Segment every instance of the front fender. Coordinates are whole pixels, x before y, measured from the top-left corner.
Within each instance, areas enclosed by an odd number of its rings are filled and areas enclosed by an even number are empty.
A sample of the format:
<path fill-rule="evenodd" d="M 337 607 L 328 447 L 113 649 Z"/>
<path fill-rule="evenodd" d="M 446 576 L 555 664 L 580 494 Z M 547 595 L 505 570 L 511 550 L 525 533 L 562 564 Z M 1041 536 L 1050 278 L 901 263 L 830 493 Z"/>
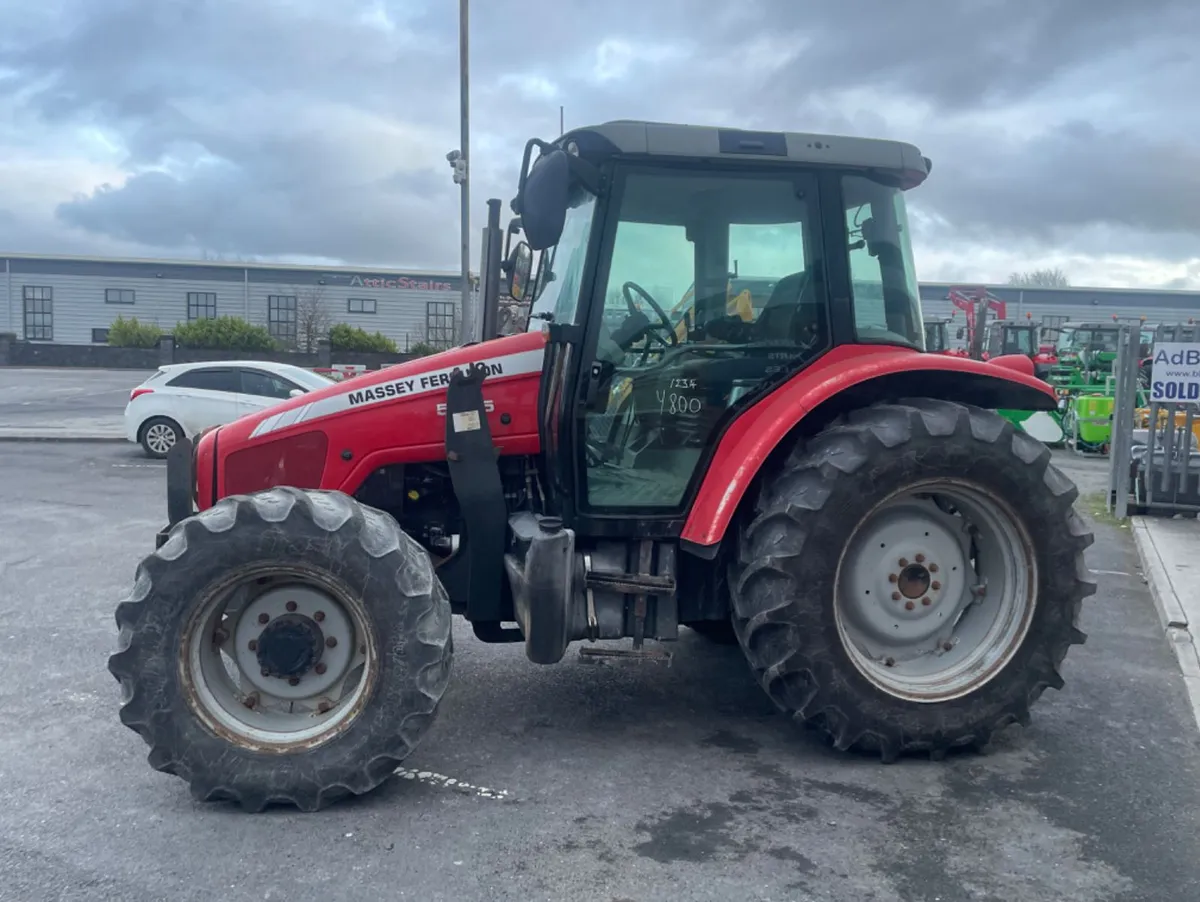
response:
<path fill-rule="evenodd" d="M 813 432 L 842 412 L 883 400 L 926 396 L 961 402 L 991 409 L 1054 410 L 1058 402 L 1052 387 L 1034 377 L 1032 361 L 1016 354 L 987 362 L 885 346 L 848 345 L 836 348 L 766 396 L 736 419 L 722 435 L 681 534 L 684 549 L 705 557 L 713 557 L 741 501 L 766 460 L 797 427 L 808 424 Z"/>

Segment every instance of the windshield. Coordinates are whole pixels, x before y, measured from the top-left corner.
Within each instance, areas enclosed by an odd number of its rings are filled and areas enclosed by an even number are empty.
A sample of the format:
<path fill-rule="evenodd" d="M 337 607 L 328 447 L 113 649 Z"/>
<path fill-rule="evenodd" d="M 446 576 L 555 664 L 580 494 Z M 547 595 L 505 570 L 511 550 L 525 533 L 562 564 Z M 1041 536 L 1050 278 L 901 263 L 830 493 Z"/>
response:
<path fill-rule="evenodd" d="M 547 321 L 558 323 L 575 323 L 578 311 L 580 288 L 597 197 L 579 188 L 574 204 L 568 208 L 561 236 L 557 244 L 542 253 L 539 273 L 527 328 L 530 332 L 540 330 Z"/>
<path fill-rule="evenodd" d="M 1034 333 L 1032 329 L 1024 327 L 1013 327 L 1006 330 L 1004 349 L 1004 354 L 1015 354 L 1034 355 Z"/>
<path fill-rule="evenodd" d="M 1075 338 L 1076 334 L 1076 329 L 1064 328 L 1060 333 L 1055 346 L 1060 353 L 1076 350 Z"/>

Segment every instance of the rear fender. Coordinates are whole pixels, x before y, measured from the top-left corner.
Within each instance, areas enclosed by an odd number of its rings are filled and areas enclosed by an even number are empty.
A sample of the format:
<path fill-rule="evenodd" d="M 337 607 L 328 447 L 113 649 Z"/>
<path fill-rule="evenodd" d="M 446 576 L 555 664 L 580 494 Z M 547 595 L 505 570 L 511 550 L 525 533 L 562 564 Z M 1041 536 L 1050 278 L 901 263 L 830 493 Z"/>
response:
<path fill-rule="evenodd" d="M 842 413 L 881 401 L 909 397 L 935 397 L 991 409 L 1054 410 L 1057 402 L 1053 388 L 1034 377 L 1032 361 L 1021 355 L 1010 355 L 985 362 L 881 346 L 842 346 L 832 350 L 737 418 L 719 441 L 681 535 L 682 548 L 707 559 L 713 558 L 737 509 L 764 464 L 777 449 L 790 448 L 789 437 L 814 434 Z"/>

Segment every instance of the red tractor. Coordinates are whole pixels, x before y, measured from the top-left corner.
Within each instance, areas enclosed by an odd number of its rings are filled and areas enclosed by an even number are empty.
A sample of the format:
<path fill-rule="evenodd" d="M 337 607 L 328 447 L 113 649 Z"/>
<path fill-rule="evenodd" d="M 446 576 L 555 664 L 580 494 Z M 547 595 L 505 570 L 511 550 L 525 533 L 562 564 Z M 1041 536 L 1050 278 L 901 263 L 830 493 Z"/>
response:
<path fill-rule="evenodd" d="M 108 666 L 122 686 L 121 720 L 149 744 L 151 766 L 184 779 L 199 800 L 231 799 L 252 812 L 280 802 L 311 810 L 383 783 L 430 729 L 452 671 L 452 614 L 464 618 L 479 641 L 522 644 L 531 663 L 554 665 L 579 641 L 583 652 L 661 661 L 684 628 L 740 646 L 756 679 L 783 713 L 822 730 L 837 749 L 864 748 L 885 759 L 985 744 L 998 728 L 1028 721 L 1031 706 L 1047 687 L 1061 688 L 1060 667 L 1070 646 L 1085 640 L 1076 623 L 1083 599 L 1094 591 L 1083 556 L 1093 537 L 1072 507 L 1078 493 L 1042 446 L 991 409 L 1054 410 L 1055 398 L 1024 355 L 985 362 L 922 353 L 922 322 L 903 194 L 924 182 L 931 164 L 913 146 L 892 141 L 618 121 L 527 144 L 514 206 L 525 238 L 485 276 L 485 323 L 505 272 L 509 297 L 531 300 L 530 332 L 475 343 L 334 384 L 177 444 L 167 459 L 167 525 L 116 614 L 121 641 Z M 727 311 L 729 273 L 751 244 L 779 267 L 770 296 L 749 322 Z M 692 314 L 682 337 L 647 282 L 675 296 L 694 283 Z"/>

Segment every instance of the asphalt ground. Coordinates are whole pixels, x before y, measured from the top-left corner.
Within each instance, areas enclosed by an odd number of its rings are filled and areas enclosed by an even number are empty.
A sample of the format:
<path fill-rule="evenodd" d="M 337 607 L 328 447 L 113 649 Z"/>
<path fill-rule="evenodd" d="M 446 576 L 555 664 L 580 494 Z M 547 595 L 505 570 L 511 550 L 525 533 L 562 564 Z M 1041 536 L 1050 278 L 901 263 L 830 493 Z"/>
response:
<path fill-rule="evenodd" d="M 118 723 L 119 689 L 104 665 L 116 642 L 113 611 L 165 517 L 164 469 L 123 444 L 0 444 L 0 899 L 25 901 L 278 900 L 313 902 L 371 899 L 644 902 L 826 900 L 928 902 L 1103 902 L 1109 900 L 1192 902 L 1200 897 L 1200 745 L 1177 667 L 1164 639 L 1127 533 L 1085 501 L 1097 524 L 1091 559 L 1101 588 L 1085 607 L 1086 645 L 1073 648 L 1064 669 L 1066 689 L 1044 695 L 1029 729 L 1009 728 L 987 750 L 884 766 L 869 758 L 840 754 L 778 715 L 751 677 L 737 649 L 715 647 L 690 632 L 675 647 L 673 666 L 583 662 L 573 653 L 559 666 L 541 669 L 527 662 L 520 646 L 483 646 L 456 620 L 454 675 L 438 719 L 401 774 L 370 795 L 311 816 L 280 808 L 254 817 L 222 804 L 194 803 L 180 780 L 151 771 L 141 739 Z M 1070 460 L 1070 468 L 1090 492 L 1103 483 L 1100 463 Z"/>
<path fill-rule="evenodd" d="M 123 412 L 132 390 L 154 371 L 53 368 L 0 368 L 0 439 L 62 437 L 67 438 L 124 439 Z"/>

